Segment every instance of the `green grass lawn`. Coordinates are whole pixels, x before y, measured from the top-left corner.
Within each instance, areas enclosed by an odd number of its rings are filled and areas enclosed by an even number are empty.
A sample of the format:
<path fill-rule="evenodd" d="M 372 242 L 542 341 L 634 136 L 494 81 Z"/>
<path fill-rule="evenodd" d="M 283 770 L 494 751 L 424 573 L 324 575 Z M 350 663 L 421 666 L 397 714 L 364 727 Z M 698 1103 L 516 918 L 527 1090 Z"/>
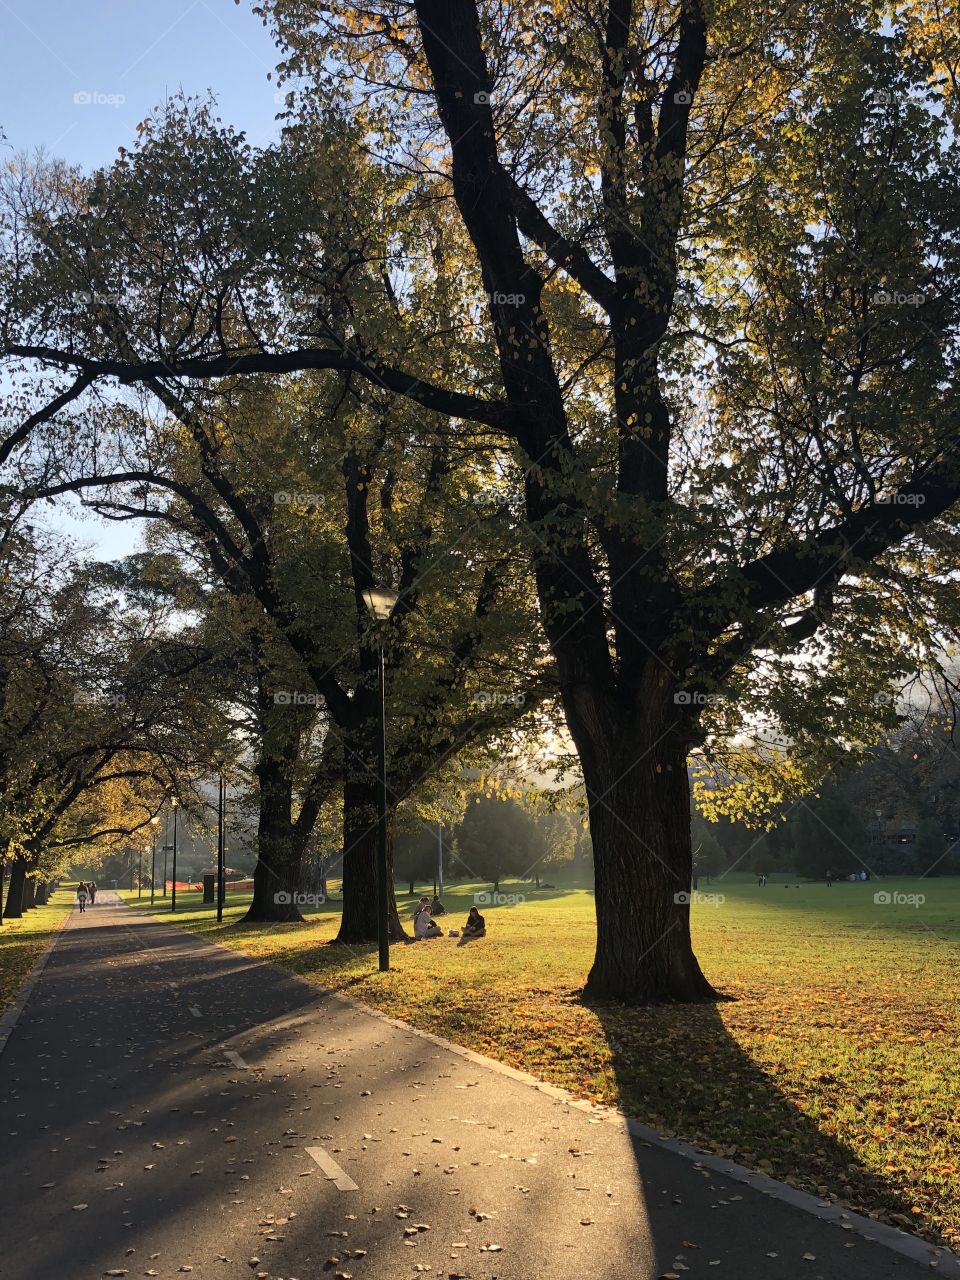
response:
<path fill-rule="evenodd" d="M 762 890 L 751 876 L 732 874 L 700 888 L 725 900 L 693 906 L 694 943 L 709 979 L 735 1000 L 718 1006 L 628 1009 L 584 1005 L 577 994 L 591 962 L 595 936 L 592 893 L 579 887 L 533 890 L 526 884 L 504 883 L 503 891 L 527 896 L 521 905 L 484 907 L 488 937 L 460 948 L 450 939 L 394 947 L 390 974 L 376 973 L 376 949 L 325 946 L 337 931 L 338 899 L 313 912 L 305 925 L 235 927 L 245 903 L 230 901 L 222 927 L 196 893 L 180 894 L 178 924 L 360 999 L 410 1022 L 565 1086 L 584 1098 L 618 1106 L 669 1133 L 938 1241 L 960 1246 L 960 1084 L 957 1074 L 960 918 L 960 879 L 897 879 L 859 884 L 801 884 L 776 877 Z M 456 885 L 443 895 L 451 914 L 441 922 L 460 927 L 479 885 Z M 876 892 L 926 896 L 922 904 L 874 902 Z M 416 899 L 402 893 L 401 915 L 410 916 Z"/>
<path fill-rule="evenodd" d="M 52 897 L 47 905 L 30 910 L 21 919 L 5 919 L 0 926 L 0 1014 L 6 1011 L 14 1002 L 23 983 L 53 932 L 73 905 L 73 889 L 62 886 Z"/>

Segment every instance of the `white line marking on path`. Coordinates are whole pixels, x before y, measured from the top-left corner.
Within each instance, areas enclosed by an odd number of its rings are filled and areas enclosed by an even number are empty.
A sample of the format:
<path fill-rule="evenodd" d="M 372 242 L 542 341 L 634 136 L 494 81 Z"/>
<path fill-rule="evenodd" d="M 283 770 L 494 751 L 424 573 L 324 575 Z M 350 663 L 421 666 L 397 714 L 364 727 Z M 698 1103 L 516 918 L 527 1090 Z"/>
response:
<path fill-rule="evenodd" d="M 248 1065 L 243 1059 L 239 1053 L 235 1051 L 226 1051 L 224 1055 L 234 1066 L 240 1069 L 248 1069 Z"/>
<path fill-rule="evenodd" d="M 360 1189 L 322 1147 L 309 1147 L 305 1150 L 340 1191 L 355 1191 Z"/>
<path fill-rule="evenodd" d="M 200 1010 L 197 1006 L 193 1005 L 188 1007 L 191 1014 L 195 1017 L 199 1018 L 202 1016 Z"/>

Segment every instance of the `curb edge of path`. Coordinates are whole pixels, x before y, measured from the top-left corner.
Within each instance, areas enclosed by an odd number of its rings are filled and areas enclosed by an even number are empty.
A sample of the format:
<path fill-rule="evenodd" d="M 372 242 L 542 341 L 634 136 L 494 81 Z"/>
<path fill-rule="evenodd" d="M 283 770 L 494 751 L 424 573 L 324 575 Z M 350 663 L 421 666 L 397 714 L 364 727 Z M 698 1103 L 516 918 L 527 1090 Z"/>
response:
<path fill-rule="evenodd" d="M 562 1087 L 540 1080 L 536 1076 L 396 1018 L 358 999 L 323 986 L 303 976 L 177 926 L 174 922 L 147 912 L 142 913 L 161 924 L 171 924 L 186 937 L 235 957 L 239 956 L 273 971 L 281 978 L 350 1007 L 448 1051 L 476 1065 L 516 1081 L 584 1113 L 596 1121 L 617 1126 L 652 1148 L 663 1150 L 730 1179 L 825 1222 L 834 1223 L 943 1276 L 960 1280 L 960 1257 L 945 1246 L 937 1246 L 907 1232 L 841 1208 L 773 1178 L 697 1148 L 677 1138 L 665 1138 L 658 1131 L 616 1108 L 596 1104 L 578 1098 Z"/>
<path fill-rule="evenodd" d="M 0 1017 L 0 1055 L 2 1055 L 12 1034 L 61 934 L 72 916 L 72 907 L 68 906 L 61 921 L 54 929 L 51 935 L 20 988 L 18 995 L 13 1004 Z"/>

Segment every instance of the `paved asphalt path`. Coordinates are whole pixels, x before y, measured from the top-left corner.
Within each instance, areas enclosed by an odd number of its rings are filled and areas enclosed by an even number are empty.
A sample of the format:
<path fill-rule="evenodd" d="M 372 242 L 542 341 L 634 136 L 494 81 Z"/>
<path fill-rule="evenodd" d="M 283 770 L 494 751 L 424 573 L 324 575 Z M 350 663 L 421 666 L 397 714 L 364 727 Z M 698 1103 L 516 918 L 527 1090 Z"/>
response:
<path fill-rule="evenodd" d="M 482 1280 L 712 1278 L 716 1280 L 908 1280 L 926 1270 L 912 1261 L 673 1155 L 647 1146 L 582 1111 L 282 974 L 128 909 L 105 893 L 83 917 L 74 910 L 0 1060 L 0 1182 L 4 1212 L 0 1276 L 26 1280 L 75 1280 L 103 1276 L 193 1276 L 197 1280 L 336 1280 L 411 1280 L 438 1275 Z"/>

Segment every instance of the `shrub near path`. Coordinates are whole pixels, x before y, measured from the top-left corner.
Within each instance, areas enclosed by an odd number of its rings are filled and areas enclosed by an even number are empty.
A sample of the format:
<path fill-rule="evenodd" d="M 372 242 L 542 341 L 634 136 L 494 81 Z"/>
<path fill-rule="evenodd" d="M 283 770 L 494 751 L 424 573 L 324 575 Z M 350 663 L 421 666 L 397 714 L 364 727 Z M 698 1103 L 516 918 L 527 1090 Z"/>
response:
<path fill-rule="evenodd" d="M 579 1096 L 621 1108 L 666 1132 L 935 1240 L 960 1248 L 960 1085 L 957 1078 L 960 916 L 960 881 L 951 878 L 827 886 L 772 878 L 764 890 L 750 876 L 732 875 L 716 880 L 693 905 L 696 945 L 708 978 L 736 1000 L 719 1006 L 626 1008 L 584 1005 L 578 995 L 594 949 L 591 892 L 579 888 L 533 891 L 526 885 L 504 884 L 504 891 L 526 897 L 519 905 L 483 906 L 489 936 L 460 948 L 450 938 L 392 949 L 392 972 L 377 974 L 375 949 L 325 946 L 335 932 L 337 903 L 327 903 L 303 925 L 232 927 L 244 906 L 231 903 L 223 928 L 188 895 L 178 924 L 346 993 L 419 1026 L 569 1088 Z M 447 926 L 461 926 L 479 885 L 457 886 L 445 894 Z M 875 902 L 875 894 L 890 892 L 890 902 Z M 923 904 L 893 900 L 922 896 Z"/>

